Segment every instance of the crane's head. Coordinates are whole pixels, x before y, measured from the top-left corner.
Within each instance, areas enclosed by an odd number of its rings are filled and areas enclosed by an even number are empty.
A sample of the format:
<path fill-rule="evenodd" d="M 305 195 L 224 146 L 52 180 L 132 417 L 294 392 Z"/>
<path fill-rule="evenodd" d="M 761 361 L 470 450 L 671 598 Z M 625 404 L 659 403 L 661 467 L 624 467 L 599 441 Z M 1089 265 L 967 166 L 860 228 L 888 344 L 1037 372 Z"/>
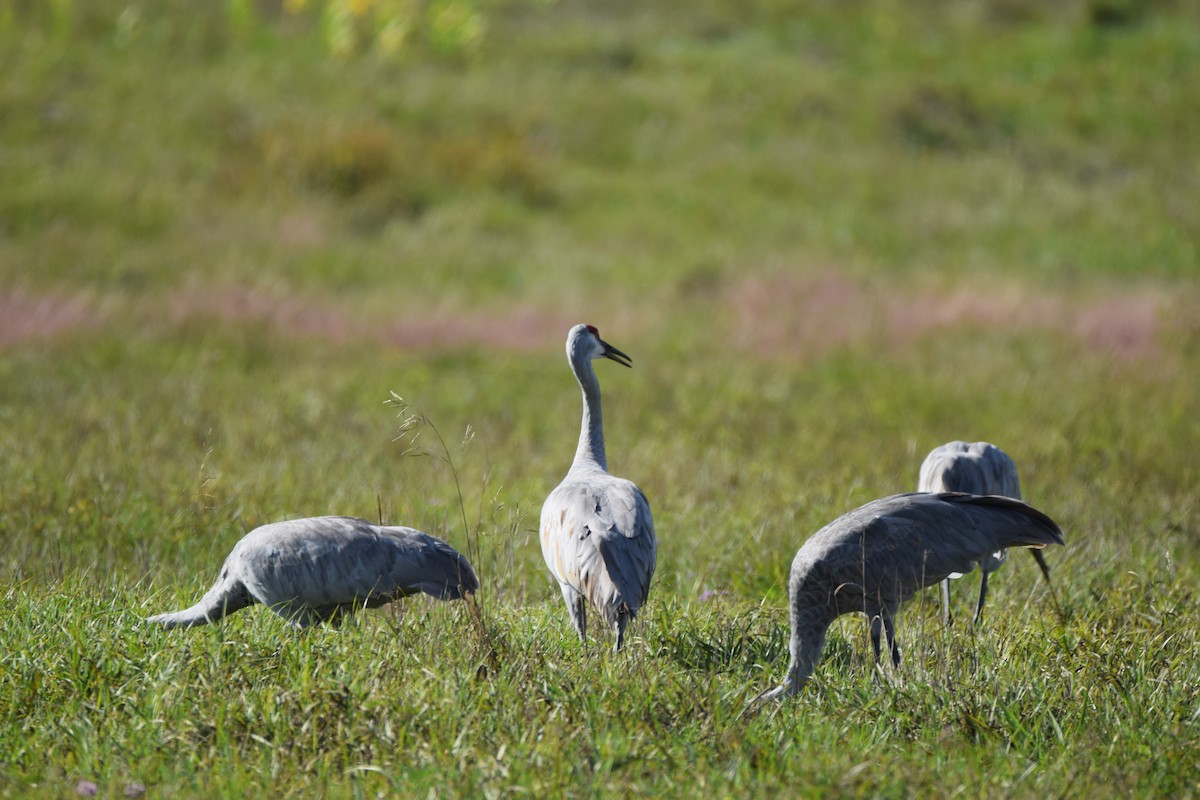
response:
<path fill-rule="evenodd" d="M 627 367 L 632 367 L 631 358 L 599 337 L 597 328 L 591 325 L 580 324 L 574 326 L 568 334 L 566 349 L 568 357 L 573 362 L 578 355 L 591 360 L 602 358 L 607 358 Z"/>

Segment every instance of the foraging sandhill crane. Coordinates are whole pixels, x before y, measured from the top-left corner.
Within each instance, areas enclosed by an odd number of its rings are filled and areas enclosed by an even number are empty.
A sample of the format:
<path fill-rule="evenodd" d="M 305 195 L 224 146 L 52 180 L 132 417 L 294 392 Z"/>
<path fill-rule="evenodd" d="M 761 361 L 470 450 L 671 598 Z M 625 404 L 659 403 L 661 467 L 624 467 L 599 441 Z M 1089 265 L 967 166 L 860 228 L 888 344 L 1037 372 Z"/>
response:
<path fill-rule="evenodd" d="M 559 584 L 571 621 L 582 642 L 586 642 L 586 605 L 589 601 L 616 634 L 615 651 L 622 648 L 626 628 L 647 598 L 656 563 L 656 541 L 649 503 L 636 484 L 608 473 L 604 442 L 599 384 L 591 361 L 605 357 L 630 368 L 629 357 L 600 338 L 596 327 L 580 324 L 570 329 L 566 344 L 567 359 L 583 393 L 583 409 L 581 431 L 574 460 L 565 478 L 548 496 L 541 511 L 540 540 L 545 563 Z"/>
<path fill-rule="evenodd" d="M 1014 462 L 1003 450 L 987 442 L 966 443 L 960 440 L 941 445 L 930 452 L 920 467 L 918 491 L 934 493 L 941 492 L 962 492 L 977 495 L 999 495 L 1021 500 L 1019 480 Z M 980 558 L 981 584 L 974 620 L 976 624 L 980 623 L 986 597 L 989 575 L 1000 568 L 1008 555 L 1003 549 Z M 959 573 L 953 573 L 940 583 L 946 624 L 952 623 L 949 598 L 949 581 L 963 576 Z M 1041 565 L 1048 581 L 1048 570 L 1039 550 L 1032 550 Z"/>
<path fill-rule="evenodd" d="M 955 493 L 911 493 L 875 500 L 836 519 L 808 539 L 797 553 L 791 567 L 789 583 L 791 637 L 789 667 L 784 683 L 758 696 L 752 704 L 799 692 L 812 674 L 821 653 L 828 628 L 839 615 L 862 611 L 868 616 L 875 659 L 880 657 L 880 632 L 888 637 L 893 663 L 899 666 L 900 654 L 895 635 L 895 618 L 902 602 L 954 572 L 967 573 L 985 555 L 1007 547 L 1041 548 L 1051 544 L 1064 544 L 1061 529 L 1048 516 L 1016 499 Z"/>
<path fill-rule="evenodd" d="M 408 527 L 375 525 L 359 518 L 330 516 L 283 521 L 260 526 L 243 537 L 227 556 L 216 581 L 199 602 L 186 610 L 149 617 L 148 621 L 168 627 L 188 627 L 207 624 L 258 602 L 265 605 L 299 629 L 324 621 L 339 623 L 342 616 L 360 608 L 373 608 L 419 591 L 444 600 L 458 599 L 477 590 L 479 583 L 467 559 L 442 540 Z"/>

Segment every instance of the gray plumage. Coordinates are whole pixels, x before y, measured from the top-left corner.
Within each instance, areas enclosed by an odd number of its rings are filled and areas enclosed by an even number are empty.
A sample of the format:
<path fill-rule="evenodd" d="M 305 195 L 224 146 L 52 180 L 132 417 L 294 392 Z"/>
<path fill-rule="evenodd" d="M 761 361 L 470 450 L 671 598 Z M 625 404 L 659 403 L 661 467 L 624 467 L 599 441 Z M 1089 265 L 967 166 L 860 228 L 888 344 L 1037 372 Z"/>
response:
<path fill-rule="evenodd" d="M 580 437 L 573 464 L 562 482 L 548 496 L 541 511 L 540 538 L 544 560 L 560 588 L 573 625 L 581 640 L 586 642 L 586 604 L 590 603 L 615 633 L 615 650 L 622 649 L 626 627 L 647 599 L 656 564 L 656 540 L 649 502 L 634 483 L 607 473 L 599 385 L 591 362 L 604 357 L 630 367 L 630 358 L 601 339 L 593 326 L 575 325 L 569 333 L 566 346 L 567 358 L 583 392 L 583 412 Z"/>
<path fill-rule="evenodd" d="M 148 621 L 168 627 L 187 627 L 207 624 L 258 602 L 268 607 L 298 629 L 324 621 L 336 622 L 358 608 L 373 608 L 419 591 L 444 600 L 456 599 L 478 590 L 479 582 L 467 559 L 445 542 L 409 527 L 375 525 L 359 518 L 330 516 L 283 521 L 257 527 L 240 540 L 226 558 L 216 581 L 199 602 L 186 610 L 149 617 Z"/>
<path fill-rule="evenodd" d="M 862 611 L 869 617 L 874 655 L 879 658 L 881 633 L 888 637 L 893 662 L 899 665 L 900 653 L 895 635 L 895 618 L 903 602 L 952 573 L 967 573 L 985 555 L 1007 547 L 1041 548 L 1050 544 L 1064 544 L 1061 530 L 1048 516 L 1017 500 L 994 496 L 912 493 L 875 500 L 832 521 L 803 543 L 792 564 L 789 583 L 791 633 L 789 670 L 783 684 L 759 696 L 760 701 L 798 692 L 808 680 L 819 658 L 829 626 L 842 614 Z"/>
<path fill-rule="evenodd" d="M 999 495 L 1021 500 L 1020 485 L 1016 467 L 1012 459 L 1001 449 L 987 442 L 968 443 L 961 441 L 953 441 L 938 447 L 929 453 L 920 468 L 918 490 L 922 492 L 962 492 L 977 495 Z M 976 624 L 980 622 L 987 593 L 989 574 L 1001 568 L 1007 556 L 1006 550 L 1002 549 L 982 557 L 979 561 L 981 576 L 980 591 L 974 619 Z M 949 598 L 949 581 L 962 576 L 955 572 L 941 582 L 944 615 L 948 625 L 952 621 Z M 1049 580 L 1048 570 L 1039 550 L 1032 551 Z"/>

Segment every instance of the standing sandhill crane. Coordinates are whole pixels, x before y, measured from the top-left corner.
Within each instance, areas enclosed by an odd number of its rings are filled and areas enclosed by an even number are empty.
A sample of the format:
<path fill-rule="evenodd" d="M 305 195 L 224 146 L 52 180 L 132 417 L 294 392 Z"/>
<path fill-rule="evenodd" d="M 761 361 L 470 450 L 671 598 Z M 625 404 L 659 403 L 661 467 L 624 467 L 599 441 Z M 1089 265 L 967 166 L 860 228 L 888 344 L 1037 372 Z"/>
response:
<path fill-rule="evenodd" d="M 567 359 L 583 392 L 583 410 L 580 436 L 573 463 L 564 479 L 548 496 L 541 511 L 540 538 L 544 561 L 559 584 L 570 618 L 581 640 L 586 643 L 586 602 L 590 602 L 616 634 L 615 651 L 622 648 L 626 628 L 647 598 L 656 563 L 656 541 L 650 507 L 645 495 L 634 483 L 608 474 L 604 442 L 599 384 L 591 361 L 605 357 L 630 368 L 630 357 L 601 339 L 594 326 L 579 324 L 570 329 L 566 344 Z"/>
<path fill-rule="evenodd" d="M 1021 500 L 1019 480 L 1014 462 L 1003 450 L 987 442 L 968 443 L 961 441 L 953 441 L 935 448 L 925 459 L 920 469 L 918 492 L 963 492 L 976 495 L 1000 495 Z M 1008 554 L 1002 549 L 983 556 L 979 561 L 981 584 L 974 622 L 980 623 L 987 592 L 989 574 L 1001 568 Z M 949 580 L 962 577 L 961 573 L 953 573 L 940 583 L 946 624 L 952 623 L 949 598 Z M 1048 580 L 1048 568 L 1039 550 L 1032 550 Z"/>
<path fill-rule="evenodd" d="M 820 656 L 828 628 L 839 615 L 862 611 L 868 616 L 875 657 L 880 658 L 880 632 L 888 637 L 893 663 L 899 666 L 900 654 L 895 635 L 895 618 L 902 602 L 954 572 L 967 573 L 986 555 L 1007 547 L 1041 548 L 1049 544 L 1064 544 L 1061 530 L 1048 516 L 1019 501 L 995 496 L 978 496 L 956 493 L 896 495 L 871 502 L 832 521 L 807 540 L 797 553 L 791 567 L 789 583 L 791 636 L 789 669 L 783 684 L 758 696 L 755 703 L 799 692 L 811 675 Z"/>
<path fill-rule="evenodd" d="M 199 602 L 186 610 L 149 617 L 148 621 L 168 627 L 188 627 L 207 624 L 258 602 L 268 607 L 299 629 L 324 621 L 339 623 L 342 616 L 359 608 L 373 608 L 419 591 L 447 601 L 477 591 L 479 583 L 469 561 L 445 542 L 412 528 L 375 525 L 359 518 L 330 516 L 283 521 L 259 526 L 241 539 L 226 558 L 216 581 Z"/>

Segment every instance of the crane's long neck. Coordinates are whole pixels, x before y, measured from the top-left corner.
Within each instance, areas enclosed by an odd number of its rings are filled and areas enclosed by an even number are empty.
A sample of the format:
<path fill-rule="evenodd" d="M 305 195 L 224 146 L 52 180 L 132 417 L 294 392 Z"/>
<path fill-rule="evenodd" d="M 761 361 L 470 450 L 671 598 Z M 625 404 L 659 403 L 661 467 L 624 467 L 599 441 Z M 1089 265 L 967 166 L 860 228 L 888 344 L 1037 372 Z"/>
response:
<path fill-rule="evenodd" d="M 799 693 L 812 675 L 819 660 L 825 638 L 827 628 L 822 630 L 793 631 L 790 646 L 790 661 L 787 674 L 784 681 L 785 693 L 790 694 Z"/>
<path fill-rule="evenodd" d="M 812 603 L 800 593 L 793 592 L 791 607 L 791 636 L 789 646 L 790 662 L 783 686 L 786 693 L 795 694 L 801 690 L 813 673 L 821 655 L 827 631 L 834 618 L 823 602 Z"/>
<path fill-rule="evenodd" d="M 590 358 L 580 358 L 572 362 L 573 370 L 582 390 L 583 406 L 580 436 L 574 460 L 573 467 L 594 464 L 607 472 L 607 466 L 604 442 L 600 390 L 598 381 Z"/>

